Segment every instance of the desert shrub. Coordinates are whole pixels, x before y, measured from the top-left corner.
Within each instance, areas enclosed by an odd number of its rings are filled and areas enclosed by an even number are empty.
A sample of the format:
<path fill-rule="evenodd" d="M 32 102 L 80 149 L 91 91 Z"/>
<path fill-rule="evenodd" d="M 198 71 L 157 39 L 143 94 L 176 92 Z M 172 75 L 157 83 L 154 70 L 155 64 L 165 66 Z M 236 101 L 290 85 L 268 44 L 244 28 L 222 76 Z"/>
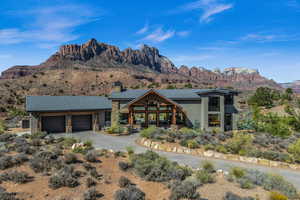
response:
<path fill-rule="evenodd" d="M 5 123 L 4 125 L 4 121 L 0 120 L 0 134 L 3 134 L 5 132 L 6 128 Z"/>
<path fill-rule="evenodd" d="M 176 184 L 173 184 L 173 187 L 171 187 L 171 194 L 169 199 L 172 200 L 188 199 L 192 200 L 193 199 L 199 199 L 200 197 L 200 195 L 197 191 L 197 187 L 199 186 L 195 184 L 192 182 L 188 181 L 184 181 L 182 182 L 176 182 Z"/>
<path fill-rule="evenodd" d="M 207 151 L 211 150 L 215 150 L 215 146 L 212 144 L 208 144 L 204 145 L 204 150 Z"/>
<path fill-rule="evenodd" d="M 42 145 L 42 140 L 37 138 L 35 138 L 31 140 L 30 143 L 32 146 L 38 147 Z"/>
<path fill-rule="evenodd" d="M 130 159 L 134 169 L 137 174 L 138 175 L 143 178 L 150 181 L 155 181 L 159 182 L 166 181 L 173 179 L 182 180 L 187 176 L 191 174 L 191 172 L 187 168 L 181 167 L 176 163 L 173 163 L 163 157 L 160 157 L 158 154 L 151 151 L 147 151 L 146 153 L 138 154 L 133 155 Z"/>
<path fill-rule="evenodd" d="M 113 126 L 112 126 L 107 129 L 107 132 L 110 134 L 120 134 L 124 133 L 125 130 L 124 127 L 117 125 Z"/>
<path fill-rule="evenodd" d="M 285 195 L 286 195 L 291 198 L 299 197 L 298 196 L 297 191 L 295 187 L 290 183 L 288 182 L 282 177 L 278 175 L 276 175 L 268 174 L 266 179 L 263 184 L 263 188 L 270 191 L 273 190 L 279 191 L 280 192 Z"/>
<path fill-rule="evenodd" d="M 63 139 L 62 143 L 65 148 L 69 148 L 70 147 L 74 144 L 80 142 L 80 141 L 75 138 L 70 137 L 67 137 L 63 138 Z"/>
<path fill-rule="evenodd" d="M 0 180 L 3 181 L 10 181 L 15 183 L 22 184 L 29 182 L 33 180 L 33 177 L 30 176 L 25 172 L 11 171 L 13 172 L 6 172 L 0 175 Z"/>
<path fill-rule="evenodd" d="M 21 145 L 16 147 L 16 151 L 20 153 L 24 153 L 30 155 L 34 154 L 34 153 L 37 151 L 28 144 L 23 144 L 25 145 Z"/>
<path fill-rule="evenodd" d="M 43 132 L 35 132 L 37 133 L 33 133 L 29 135 L 29 138 L 32 139 L 44 139 L 47 135 L 47 133 Z"/>
<path fill-rule="evenodd" d="M 15 165 L 19 165 L 23 164 L 23 163 L 28 161 L 29 159 L 25 154 L 21 153 L 21 154 L 16 155 L 12 158 L 14 159 L 12 160 Z"/>
<path fill-rule="evenodd" d="M 66 164 L 73 164 L 78 162 L 78 158 L 77 158 L 76 154 L 70 153 L 68 153 L 64 155 L 64 160 Z"/>
<path fill-rule="evenodd" d="M 298 139 L 295 143 L 290 145 L 288 148 L 288 150 L 292 155 L 295 160 L 295 161 L 300 162 L 300 139 Z"/>
<path fill-rule="evenodd" d="M 129 155 L 133 155 L 134 153 L 134 148 L 132 146 L 128 146 L 127 145 L 126 150 L 128 154 Z"/>
<path fill-rule="evenodd" d="M 11 156 L 3 156 L 1 157 L 0 158 L 0 168 L 1 170 L 5 170 L 6 169 L 14 166 L 13 157 Z"/>
<path fill-rule="evenodd" d="M 251 149 L 252 145 L 253 139 L 252 135 L 248 134 L 239 133 L 235 133 L 233 137 L 229 140 L 226 146 L 228 150 L 232 153 L 237 154 L 242 154 L 246 151 L 250 149 Z"/>
<path fill-rule="evenodd" d="M 272 191 L 277 191 L 293 199 L 298 197 L 297 190 L 292 184 L 288 182 L 282 177 L 278 175 L 267 174 L 259 171 L 253 170 L 247 170 L 239 168 L 231 169 L 230 176 L 234 177 L 236 181 L 240 183 L 240 186 L 248 187 L 249 186 L 252 188 L 251 184 L 263 187 L 265 190 Z"/>
<path fill-rule="evenodd" d="M 246 172 L 245 171 L 244 169 L 237 167 L 233 167 L 232 169 L 231 167 L 230 174 L 232 175 L 236 178 L 238 179 L 244 177 Z"/>
<path fill-rule="evenodd" d="M 98 162 L 99 160 L 97 158 L 98 156 L 96 152 L 94 151 L 88 151 L 84 157 L 86 161 L 91 162 Z"/>
<path fill-rule="evenodd" d="M 187 143 L 187 147 L 193 149 L 194 149 L 199 147 L 198 143 L 194 140 L 188 140 Z"/>
<path fill-rule="evenodd" d="M 225 146 L 221 145 L 217 145 L 215 148 L 215 149 L 217 152 L 225 154 L 228 153 L 228 152 Z"/>
<path fill-rule="evenodd" d="M 144 129 L 140 132 L 140 136 L 143 137 L 150 139 L 158 140 L 162 139 L 163 136 L 166 135 L 164 130 L 160 128 L 154 126 L 150 126 L 150 127 Z"/>
<path fill-rule="evenodd" d="M 0 187 L 0 199 L 3 200 L 19 200 L 16 196 L 17 193 L 12 192 L 12 193 L 6 191 L 6 189 L 2 187 Z"/>
<path fill-rule="evenodd" d="M 188 127 L 184 127 L 180 129 L 179 128 L 179 133 L 184 134 L 197 134 L 197 133 L 194 129 L 186 128 Z"/>
<path fill-rule="evenodd" d="M 120 151 L 116 151 L 115 153 L 114 151 L 114 157 L 126 157 L 126 154 L 124 152 Z"/>
<path fill-rule="evenodd" d="M 96 169 L 97 168 L 94 168 L 90 170 L 90 175 L 95 178 L 95 179 L 100 180 L 103 178 L 103 175 L 98 173 Z"/>
<path fill-rule="evenodd" d="M 8 133 L 4 133 L 0 134 L 0 142 L 9 142 L 13 141 L 16 136 L 16 135 Z"/>
<path fill-rule="evenodd" d="M 133 184 L 131 182 L 128 178 L 127 178 L 123 176 L 121 176 L 118 183 L 119 187 L 123 188 L 128 187 Z"/>
<path fill-rule="evenodd" d="M 55 174 L 50 177 L 49 182 L 49 187 L 53 189 L 57 189 L 61 187 L 71 187 L 71 188 L 75 187 L 79 185 L 79 183 L 75 174 L 74 173 L 74 168 L 70 166 L 65 166 L 65 167 L 61 169 Z"/>
<path fill-rule="evenodd" d="M 103 194 L 98 192 L 95 188 L 91 188 L 93 189 L 90 189 L 86 192 L 84 193 L 83 198 L 85 200 L 95 200 L 104 196 Z"/>
<path fill-rule="evenodd" d="M 89 177 L 86 179 L 86 186 L 89 188 L 93 186 L 96 186 L 97 184 L 97 183 L 93 178 Z"/>
<path fill-rule="evenodd" d="M 93 169 L 95 169 L 95 167 L 88 163 L 84 163 L 82 164 L 85 169 L 85 170 L 89 171 Z"/>
<path fill-rule="evenodd" d="M 134 186 L 130 186 L 125 188 L 124 188 L 117 191 L 116 192 L 114 196 L 114 199 L 117 200 L 145 200 L 145 193 L 136 187 Z"/>
<path fill-rule="evenodd" d="M 203 184 L 213 183 L 217 180 L 215 180 L 215 176 L 207 171 L 203 170 L 200 170 L 196 172 L 196 176 L 199 181 Z"/>
<path fill-rule="evenodd" d="M 121 161 L 118 163 L 120 169 L 123 171 L 124 171 L 128 170 L 131 166 L 130 163 Z"/>
<path fill-rule="evenodd" d="M 213 164 L 212 163 L 208 161 L 204 161 L 201 165 L 201 168 L 205 171 L 209 173 L 214 173 L 215 172 L 215 168 Z"/>
<path fill-rule="evenodd" d="M 249 179 L 245 178 L 239 178 L 237 182 L 239 183 L 241 188 L 244 189 L 253 189 L 254 187 L 254 185 Z"/>
<path fill-rule="evenodd" d="M 270 200 L 289 200 L 287 199 L 289 198 L 284 195 L 278 192 L 274 191 L 273 190 L 270 194 Z"/>
<path fill-rule="evenodd" d="M 225 200 L 255 200 L 255 198 L 249 197 L 241 197 L 230 192 L 227 192 L 224 198 L 222 199 Z"/>

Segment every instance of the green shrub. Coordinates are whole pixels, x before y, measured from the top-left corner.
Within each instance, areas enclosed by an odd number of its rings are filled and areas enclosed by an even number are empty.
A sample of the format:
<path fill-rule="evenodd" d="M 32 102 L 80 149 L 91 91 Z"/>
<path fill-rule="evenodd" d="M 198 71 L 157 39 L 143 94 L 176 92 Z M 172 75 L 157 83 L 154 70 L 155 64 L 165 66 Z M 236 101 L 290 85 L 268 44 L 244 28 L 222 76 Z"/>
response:
<path fill-rule="evenodd" d="M 108 128 L 107 132 L 110 134 L 120 134 L 124 133 L 125 130 L 124 127 L 117 125 L 113 126 L 112 126 Z"/>
<path fill-rule="evenodd" d="M 225 146 L 221 145 L 217 145 L 215 149 L 217 152 L 225 154 L 228 153 L 228 152 Z"/>
<path fill-rule="evenodd" d="M 126 150 L 128 154 L 129 155 L 133 155 L 134 153 L 134 148 L 132 146 L 128 146 L 127 145 Z"/>
<path fill-rule="evenodd" d="M 153 134 L 154 133 L 155 133 L 157 128 L 155 126 L 151 126 L 149 127 L 144 129 L 140 132 L 140 136 L 143 137 L 148 138 L 146 139 L 151 139 Z"/>
<path fill-rule="evenodd" d="M 234 168 L 231 168 L 230 174 L 234 176 L 234 177 L 238 179 L 244 177 L 245 175 L 245 170 L 241 168 L 237 167 L 232 167 Z"/>
<path fill-rule="evenodd" d="M 227 145 L 226 145 L 228 149 L 231 153 L 237 154 L 241 153 L 240 154 L 244 151 L 251 149 L 253 145 L 253 139 L 252 135 L 248 134 L 240 133 L 235 133 L 233 137 L 234 138 L 229 139 Z"/>
<path fill-rule="evenodd" d="M 179 128 L 179 133 L 184 134 L 192 134 L 190 133 L 194 134 L 197 132 L 193 129 L 187 128 L 188 127 L 184 127 L 180 129 Z"/>
<path fill-rule="evenodd" d="M 260 87 L 255 91 L 254 95 L 249 98 L 248 103 L 250 105 L 259 106 L 263 106 L 267 108 L 272 108 L 274 105 L 274 101 L 279 99 L 280 95 L 278 91 L 271 89 L 267 87 Z"/>
<path fill-rule="evenodd" d="M 205 170 L 199 170 L 198 172 L 197 170 L 196 176 L 197 178 L 202 184 L 213 183 L 216 181 L 215 178 L 215 176 L 207 171 Z"/>
<path fill-rule="evenodd" d="M 6 127 L 4 121 L 0 120 L 0 134 L 4 133 L 7 128 Z"/>
<path fill-rule="evenodd" d="M 289 198 L 284 195 L 278 192 L 274 191 L 273 190 L 270 194 L 270 200 L 289 200 L 287 199 Z"/>
<path fill-rule="evenodd" d="M 63 146 L 66 148 L 68 148 L 72 146 L 73 144 L 81 142 L 75 138 L 69 137 L 65 137 L 67 138 L 64 138 L 63 142 Z"/>
<path fill-rule="evenodd" d="M 294 159 L 298 162 L 300 162 L 300 139 L 298 139 L 295 143 L 290 145 L 288 149 L 288 152 L 292 154 Z"/>
<path fill-rule="evenodd" d="M 201 168 L 205 171 L 209 173 L 214 173 L 215 172 L 215 168 L 213 164 L 212 163 L 208 161 L 204 161 L 201 165 Z"/>
<path fill-rule="evenodd" d="M 198 143 L 194 140 L 187 140 L 186 144 L 188 148 L 194 149 L 199 147 Z"/>
<path fill-rule="evenodd" d="M 171 194 L 169 199 L 172 200 L 176 200 L 187 199 L 191 200 L 195 199 L 200 199 L 200 195 L 197 191 L 197 189 L 198 185 L 197 185 L 192 182 L 188 181 L 184 181 L 182 182 L 176 182 L 172 185 L 171 190 Z"/>
<path fill-rule="evenodd" d="M 156 153 L 151 151 L 147 151 L 146 153 L 139 154 L 135 154 L 131 156 L 130 160 L 135 171 L 137 175 L 149 181 L 153 181 L 160 182 L 168 181 L 173 179 L 178 180 L 184 180 L 187 176 L 191 174 L 191 171 L 187 168 L 179 166 L 178 164 L 170 161 L 165 158 L 160 156 Z"/>
<path fill-rule="evenodd" d="M 212 144 L 208 144 L 204 145 L 204 150 L 206 151 L 211 150 L 215 150 L 215 146 Z"/>

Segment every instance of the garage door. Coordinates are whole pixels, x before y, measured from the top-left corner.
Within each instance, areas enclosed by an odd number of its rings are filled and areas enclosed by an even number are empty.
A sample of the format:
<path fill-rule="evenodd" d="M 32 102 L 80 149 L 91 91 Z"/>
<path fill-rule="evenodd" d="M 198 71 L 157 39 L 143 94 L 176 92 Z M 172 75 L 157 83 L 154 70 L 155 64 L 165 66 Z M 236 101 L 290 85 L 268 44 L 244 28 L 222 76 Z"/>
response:
<path fill-rule="evenodd" d="M 42 131 L 44 131 L 48 133 L 61 133 L 65 132 L 65 116 L 50 116 L 46 117 L 42 117 Z"/>
<path fill-rule="evenodd" d="M 85 131 L 92 130 L 92 115 L 73 115 L 72 118 L 72 131 L 74 132 Z"/>

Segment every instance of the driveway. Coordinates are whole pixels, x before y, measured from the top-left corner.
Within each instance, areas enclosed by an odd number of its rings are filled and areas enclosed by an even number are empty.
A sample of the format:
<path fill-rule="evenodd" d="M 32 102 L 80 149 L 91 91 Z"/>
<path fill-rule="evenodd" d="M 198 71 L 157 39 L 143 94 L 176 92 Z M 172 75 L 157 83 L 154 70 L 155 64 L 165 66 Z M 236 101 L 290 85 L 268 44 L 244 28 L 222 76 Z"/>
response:
<path fill-rule="evenodd" d="M 222 160 L 211 158 L 205 158 L 197 156 L 190 155 L 184 154 L 178 154 L 170 152 L 166 152 L 156 151 L 156 152 L 165 157 L 182 165 L 187 165 L 193 168 L 198 168 L 202 161 L 212 161 L 217 169 L 222 169 L 228 171 L 232 166 L 240 167 L 248 169 L 252 169 L 259 170 L 264 172 L 278 174 L 282 176 L 287 180 L 295 185 L 300 190 L 300 172 L 287 169 L 273 168 L 245 163 L 233 161 L 226 160 Z M 93 146 L 97 149 L 111 149 L 115 151 L 126 151 L 126 147 L 130 146 L 133 147 L 136 153 L 141 153 L 146 152 L 147 148 L 137 145 L 134 141 L 138 138 L 138 134 L 127 136 L 113 136 L 91 132 L 79 132 L 81 133 L 65 134 L 57 134 L 53 136 L 57 137 L 61 137 L 63 136 L 68 137 L 72 137 L 80 139 L 81 141 L 85 141 L 89 140 L 93 142 Z"/>

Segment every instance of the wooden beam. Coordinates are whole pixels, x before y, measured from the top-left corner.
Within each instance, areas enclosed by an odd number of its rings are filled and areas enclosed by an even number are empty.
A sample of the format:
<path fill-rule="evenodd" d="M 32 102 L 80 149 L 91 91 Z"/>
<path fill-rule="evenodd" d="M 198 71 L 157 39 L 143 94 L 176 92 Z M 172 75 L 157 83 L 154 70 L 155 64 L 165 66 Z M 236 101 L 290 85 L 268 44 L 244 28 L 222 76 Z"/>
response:
<path fill-rule="evenodd" d="M 173 106 L 172 113 L 172 125 L 176 125 L 176 106 Z"/>

